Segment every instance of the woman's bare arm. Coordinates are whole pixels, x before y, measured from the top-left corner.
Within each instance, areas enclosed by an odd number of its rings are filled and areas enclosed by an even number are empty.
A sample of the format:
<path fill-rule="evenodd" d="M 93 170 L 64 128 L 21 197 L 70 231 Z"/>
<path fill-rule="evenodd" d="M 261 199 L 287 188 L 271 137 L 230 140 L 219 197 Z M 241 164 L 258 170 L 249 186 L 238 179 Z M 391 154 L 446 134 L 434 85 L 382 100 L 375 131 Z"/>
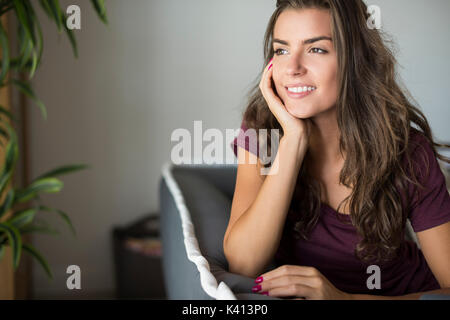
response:
<path fill-rule="evenodd" d="M 279 245 L 285 221 L 300 168 L 306 151 L 302 144 L 302 136 L 289 135 L 282 138 L 274 161 L 268 175 L 263 177 L 259 175 L 259 166 L 254 164 L 241 164 L 241 158 L 250 155 L 247 151 L 239 147 L 238 152 L 239 163 L 235 191 L 232 206 L 230 220 L 225 234 L 223 246 L 225 255 L 229 264 L 229 271 L 254 278 L 263 271 L 273 258 Z"/>

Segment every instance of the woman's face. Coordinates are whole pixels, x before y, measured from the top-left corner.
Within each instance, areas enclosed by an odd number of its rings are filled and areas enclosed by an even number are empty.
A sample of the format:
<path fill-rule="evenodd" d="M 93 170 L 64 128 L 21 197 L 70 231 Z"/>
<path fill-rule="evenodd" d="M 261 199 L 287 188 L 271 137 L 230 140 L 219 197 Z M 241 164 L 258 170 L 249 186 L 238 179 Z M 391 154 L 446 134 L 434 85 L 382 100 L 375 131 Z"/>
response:
<path fill-rule="evenodd" d="M 298 118 L 310 118 L 329 110 L 335 107 L 337 98 L 337 57 L 331 39 L 331 18 L 328 10 L 308 9 L 295 10 L 291 9 L 282 12 L 278 18 L 274 29 L 273 40 L 274 57 L 273 62 L 273 78 L 278 95 L 284 103 L 289 113 Z M 287 87 L 306 87 L 306 92 L 291 93 Z M 295 91 L 299 89 L 290 89 Z"/>

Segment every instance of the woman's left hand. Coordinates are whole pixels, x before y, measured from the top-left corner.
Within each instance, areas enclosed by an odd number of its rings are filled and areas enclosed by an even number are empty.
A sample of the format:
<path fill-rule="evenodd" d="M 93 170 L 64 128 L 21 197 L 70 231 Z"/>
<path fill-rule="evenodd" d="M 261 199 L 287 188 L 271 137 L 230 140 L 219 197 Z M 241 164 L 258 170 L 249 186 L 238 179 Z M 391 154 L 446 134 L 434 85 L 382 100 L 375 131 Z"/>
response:
<path fill-rule="evenodd" d="M 258 293 L 267 292 L 269 296 L 282 297 L 289 297 L 298 300 L 310 299 L 315 300 L 344 300 L 351 299 L 351 294 L 349 294 L 339 290 L 330 283 L 316 268 L 293 265 L 284 265 L 259 276 L 263 277 L 263 281 L 258 284 L 262 286 Z"/>

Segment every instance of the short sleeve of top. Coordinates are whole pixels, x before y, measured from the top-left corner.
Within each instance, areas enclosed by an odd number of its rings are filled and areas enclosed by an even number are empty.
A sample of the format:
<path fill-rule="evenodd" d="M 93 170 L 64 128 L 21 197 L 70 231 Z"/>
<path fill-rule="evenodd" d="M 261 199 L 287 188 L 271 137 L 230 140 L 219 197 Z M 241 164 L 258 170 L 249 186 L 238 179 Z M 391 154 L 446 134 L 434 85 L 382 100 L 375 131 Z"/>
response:
<path fill-rule="evenodd" d="M 423 190 L 419 188 L 417 194 L 415 191 L 418 187 L 410 183 L 411 207 L 409 214 L 409 219 L 414 231 L 417 232 L 432 228 L 450 221 L 450 196 L 446 184 L 445 177 L 435 156 L 432 147 L 426 138 L 418 131 L 411 135 L 411 140 L 415 140 L 415 146 L 414 151 L 411 155 L 412 167 L 415 171 L 417 180 L 426 187 Z M 427 165 L 430 167 L 427 172 Z"/>
<path fill-rule="evenodd" d="M 259 143 L 258 143 L 256 130 L 249 130 L 246 126 L 244 121 L 242 121 L 239 133 L 231 144 L 231 148 L 232 147 L 235 155 L 237 158 L 237 151 L 239 146 L 243 148 L 249 152 L 254 154 L 254 155 L 258 156 L 259 152 Z"/>

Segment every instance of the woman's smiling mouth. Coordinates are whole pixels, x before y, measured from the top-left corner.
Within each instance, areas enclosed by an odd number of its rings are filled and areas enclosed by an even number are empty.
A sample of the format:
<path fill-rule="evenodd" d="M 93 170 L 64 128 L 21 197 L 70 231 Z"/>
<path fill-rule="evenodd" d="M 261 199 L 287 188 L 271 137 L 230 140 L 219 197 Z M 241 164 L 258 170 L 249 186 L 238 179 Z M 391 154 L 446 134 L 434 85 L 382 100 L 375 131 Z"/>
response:
<path fill-rule="evenodd" d="M 286 91 L 289 97 L 293 99 L 300 99 L 309 95 L 314 92 L 317 88 L 313 86 L 288 86 L 290 87 L 285 87 L 286 89 Z"/>

